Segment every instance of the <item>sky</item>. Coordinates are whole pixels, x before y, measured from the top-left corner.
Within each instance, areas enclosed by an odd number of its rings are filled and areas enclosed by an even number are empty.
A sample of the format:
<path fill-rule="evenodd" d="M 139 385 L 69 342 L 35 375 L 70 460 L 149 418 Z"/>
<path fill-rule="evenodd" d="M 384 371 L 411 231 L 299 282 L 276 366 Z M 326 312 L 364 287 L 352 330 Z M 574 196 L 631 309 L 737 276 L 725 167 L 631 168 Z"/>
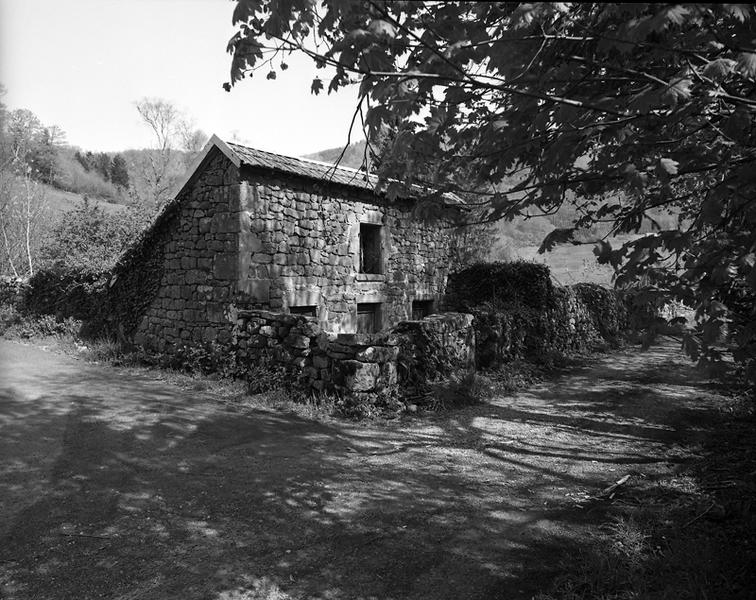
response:
<path fill-rule="evenodd" d="M 0 81 L 7 91 L 3 101 L 10 109 L 29 108 L 46 125 L 58 125 L 66 132 L 68 143 L 90 151 L 114 151 L 152 146 L 151 134 L 141 122 L 133 102 L 146 96 L 168 100 L 194 119 L 198 128 L 227 140 L 234 139 L 260 149 L 295 156 L 344 145 L 356 103 L 356 89 L 341 90 L 337 94 L 313 96 L 308 90 L 317 70 L 307 58 L 286 58 L 290 68 L 275 80 L 266 80 L 263 72 L 237 84 L 230 93 L 223 90 L 222 83 L 229 80 L 230 57 L 224 49 L 235 30 L 230 23 L 235 3 L 228 0 L 0 0 Z"/>

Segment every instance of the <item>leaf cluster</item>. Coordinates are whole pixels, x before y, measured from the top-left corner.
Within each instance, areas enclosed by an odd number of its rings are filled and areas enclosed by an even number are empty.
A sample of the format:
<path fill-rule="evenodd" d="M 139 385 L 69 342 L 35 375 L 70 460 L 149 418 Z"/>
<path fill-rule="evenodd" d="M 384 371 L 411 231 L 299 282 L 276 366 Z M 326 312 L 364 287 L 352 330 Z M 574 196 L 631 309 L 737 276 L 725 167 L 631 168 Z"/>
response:
<path fill-rule="evenodd" d="M 447 286 L 447 304 L 451 310 L 466 312 L 483 304 L 499 307 L 512 303 L 518 303 L 536 310 L 545 310 L 553 304 L 554 290 L 548 266 L 543 264 L 524 261 L 479 263 L 449 275 Z"/>

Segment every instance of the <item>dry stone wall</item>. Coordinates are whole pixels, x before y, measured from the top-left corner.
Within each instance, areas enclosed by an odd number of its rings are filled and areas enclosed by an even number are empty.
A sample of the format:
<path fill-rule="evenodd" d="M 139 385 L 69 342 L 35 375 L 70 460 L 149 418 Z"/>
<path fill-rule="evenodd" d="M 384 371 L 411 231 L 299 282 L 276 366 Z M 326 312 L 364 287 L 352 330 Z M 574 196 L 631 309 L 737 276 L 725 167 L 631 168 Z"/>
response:
<path fill-rule="evenodd" d="M 380 328 L 386 328 L 411 317 L 412 300 L 439 300 L 444 291 L 447 277 L 456 251 L 454 234 L 446 221 L 427 223 L 412 217 L 410 203 L 388 204 L 368 192 L 248 169 L 242 171 L 241 205 L 242 209 L 239 304 L 284 311 L 313 306 L 319 324 L 326 331 L 338 333 L 357 333 L 357 303 L 379 304 Z M 360 224 L 373 226 L 380 237 L 380 266 L 377 273 L 361 273 L 360 252 Z"/>
<path fill-rule="evenodd" d="M 427 383 L 469 373 L 475 369 L 475 331 L 473 327 L 473 318 L 471 314 L 449 312 L 433 315 L 421 320 L 412 320 L 399 323 L 394 330 L 400 341 L 399 362 L 399 376 L 401 385 L 405 388 L 420 388 Z"/>
<path fill-rule="evenodd" d="M 320 328 L 316 318 L 261 310 L 243 310 L 238 313 L 233 335 L 232 351 L 236 354 L 238 370 L 243 373 L 255 373 L 258 366 L 283 368 L 301 388 L 314 392 L 328 392 L 346 395 L 361 394 L 365 395 L 394 394 L 397 386 L 396 360 L 398 355 L 398 338 L 390 333 L 368 334 L 328 334 Z"/>

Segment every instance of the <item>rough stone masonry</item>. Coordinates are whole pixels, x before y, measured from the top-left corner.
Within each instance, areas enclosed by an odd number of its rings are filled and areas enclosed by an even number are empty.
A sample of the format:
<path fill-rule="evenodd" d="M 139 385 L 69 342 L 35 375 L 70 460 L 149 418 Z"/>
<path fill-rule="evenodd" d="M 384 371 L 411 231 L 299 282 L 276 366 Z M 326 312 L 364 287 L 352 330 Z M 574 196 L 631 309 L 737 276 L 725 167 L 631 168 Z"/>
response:
<path fill-rule="evenodd" d="M 163 352 L 188 344 L 204 342 L 231 343 L 239 310 L 261 309 L 314 317 L 322 331 L 337 334 L 375 333 L 390 328 L 404 319 L 420 318 L 436 310 L 444 292 L 448 273 L 454 265 L 457 249 L 454 221 L 456 206 L 447 206 L 441 217 L 429 223 L 412 216 L 417 197 L 390 201 L 373 191 L 374 180 L 366 182 L 364 173 L 258 151 L 212 139 L 198 167 L 194 170 L 170 207 L 158 218 L 149 233 L 156 279 L 147 297 L 141 299 L 145 308 L 134 329 L 135 343 Z"/>

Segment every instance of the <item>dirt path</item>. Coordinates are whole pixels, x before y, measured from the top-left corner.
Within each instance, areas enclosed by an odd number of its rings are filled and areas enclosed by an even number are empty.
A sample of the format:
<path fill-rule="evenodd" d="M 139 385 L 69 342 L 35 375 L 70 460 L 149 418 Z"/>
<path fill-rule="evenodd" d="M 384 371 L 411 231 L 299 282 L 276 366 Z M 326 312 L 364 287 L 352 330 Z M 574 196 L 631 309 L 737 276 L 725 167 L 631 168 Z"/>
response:
<path fill-rule="evenodd" d="M 626 474 L 647 480 L 667 474 L 691 456 L 711 409 L 711 397 L 674 349 L 660 346 L 646 353 L 622 352 L 521 394 L 467 409 L 389 424 L 310 421 L 275 411 L 228 406 L 207 393 L 186 391 L 132 371 L 88 364 L 31 347 L 0 341 L 0 597 L 19 599 L 187 599 L 240 600 L 304 598 L 341 599 L 456 599 L 529 598 L 549 584 L 561 556 L 574 550 L 600 517 L 577 504 Z"/>

